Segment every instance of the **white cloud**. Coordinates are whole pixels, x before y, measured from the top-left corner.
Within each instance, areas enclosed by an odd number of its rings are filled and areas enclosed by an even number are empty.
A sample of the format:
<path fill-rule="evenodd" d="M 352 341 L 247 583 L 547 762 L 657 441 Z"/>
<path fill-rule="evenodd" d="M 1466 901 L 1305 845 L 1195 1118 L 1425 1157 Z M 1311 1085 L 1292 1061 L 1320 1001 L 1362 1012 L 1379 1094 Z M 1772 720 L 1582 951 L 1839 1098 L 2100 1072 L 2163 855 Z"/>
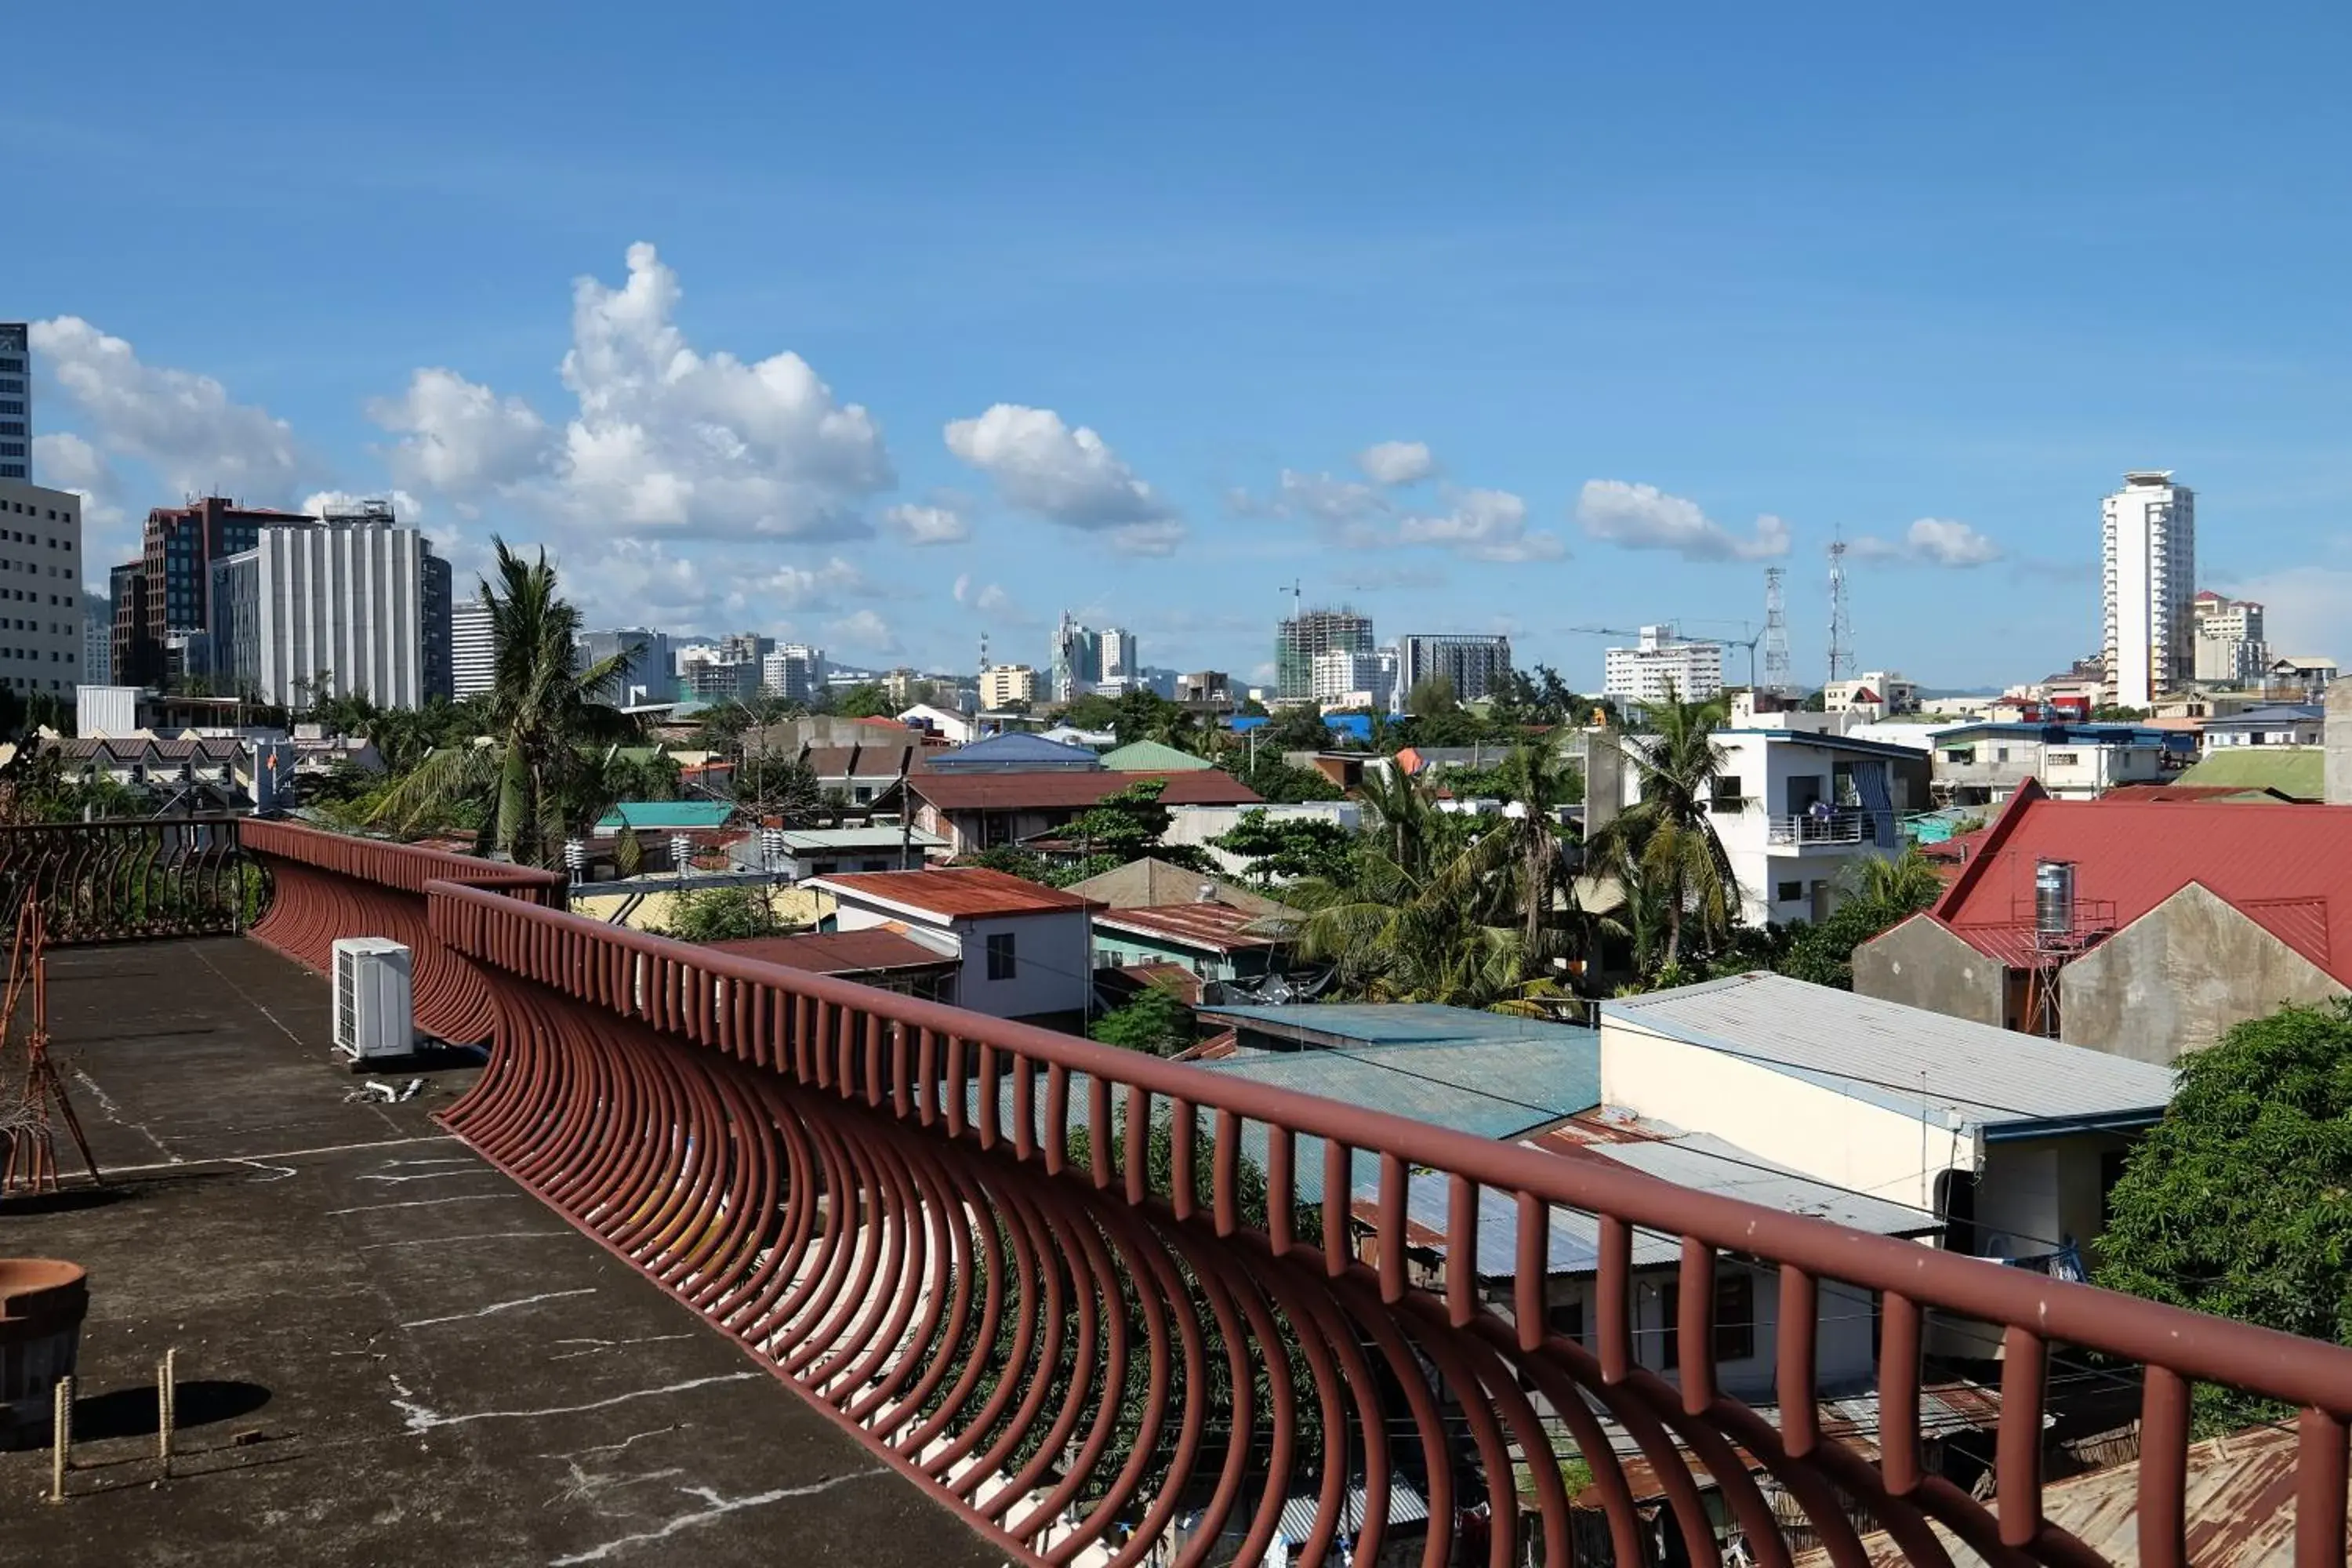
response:
<path fill-rule="evenodd" d="M 981 584 L 968 573 L 955 578 L 951 591 L 954 601 L 983 615 L 1027 625 L 1033 619 L 1003 586 L 996 584 Z"/>
<path fill-rule="evenodd" d="M 1442 513 L 1404 516 L 1397 525 L 1397 537 L 1402 543 L 1441 545 L 1467 559 L 1503 563 L 1561 559 L 1568 552 L 1556 534 L 1527 529 L 1527 505 L 1523 498 L 1507 491 L 1474 489 L 1451 495 L 1449 510 Z"/>
<path fill-rule="evenodd" d="M 219 380 L 191 372 L 145 364 L 126 340 L 105 333 L 81 318 L 67 316 L 33 323 L 29 336 L 68 402 L 89 422 L 89 438 L 83 442 L 105 464 L 127 459 L 151 466 L 173 496 L 197 493 L 231 495 L 257 504 L 281 501 L 316 470 L 315 463 L 298 445 L 289 426 L 262 408 L 235 402 Z M 45 450 L 45 460 L 73 466 L 83 455 L 52 442 Z"/>
<path fill-rule="evenodd" d="M 1241 490 L 1233 496 L 1233 510 L 1244 515 L 1263 515 L 1307 520 L 1345 529 L 1384 521 L 1393 513 L 1393 504 L 1373 486 L 1324 473 L 1307 473 L 1286 468 L 1279 473 L 1274 492 L 1262 500 Z"/>
<path fill-rule="evenodd" d="M 1066 526 L 1110 536 L 1115 547 L 1129 554 L 1169 554 L 1186 531 L 1172 510 L 1088 426 L 1071 427 L 1054 411 L 998 403 L 978 417 L 951 421 L 943 431 L 947 447 L 961 460 L 990 475 L 1006 503 Z"/>
<path fill-rule="evenodd" d="M 1999 561 L 2005 553 L 2000 544 L 1967 523 L 1951 520 L 1924 518 L 1912 521 L 1902 539 L 1891 542 L 1869 536 L 1855 539 L 1850 547 L 1857 557 L 1867 560 L 1903 561 L 1944 567 L 1970 568 Z"/>
<path fill-rule="evenodd" d="M 1781 519 L 1769 514 L 1759 515 L 1752 538 L 1743 538 L 1707 518 L 1696 502 L 1661 491 L 1654 486 L 1611 479 L 1586 481 L 1576 504 L 1576 516 L 1588 535 L 1630 549 L 1671 551 L 1693 562 L 1752 561 L 1785 556 L 1790 551 L 1790 531 Z"/>
<path fill-rule="evenodd" d="M 2352 622 L 2352 570 L 2317 565 L 2303 565 L 2261 576 L 2241 579 L 2221 578 L 2213 584 L 2235 597 L 2263 605 L 2266 639 L 2274 657 L 2342 657 L 2344 628 Z"/>
<path fill-rule="evenodd" d="M 574 282 L 571 345 L 560 371 L 577 408 L 558 432 L 523 400 L 471 382 L 447 369 L 419 369 L 403 396 L 372 404 L 370 416 L 399 439 L 389 456 L 398 478 L 473 507 L 495 499 L 536 512 L 544 521 L 604 534 L 653 531 L 684 537 L 845 537 L 871 531 L 857 513 L 865 498 L 896 482 L 878 425 L 862 405 L 841 403 L 802 357 L 787 351 L 751 363 L 727 352 L 698 353 L 672 320 L 681 294 L 677 278 L 648 243 L 628 247 L 626 282 L 615 289 L 590 276 Z"/>
<path fill-rule="evenodd" d="M 875 611 L 869 608 L 859 610 L 834 621 L 826 627 L 828 640 L 881 655 L 897 655 L 901 649 L 901 645 L 894 629 Z"/>
<path fill-rule="evenodd" d="M 404 525 L 415 526 L 426 512 L 424 504 L 407 490 L 395 489 L 387 495 L 382 492 L 370 495 L 338 489 L 313 491 L 300 501 L 296 510 L 312 516 L 323 516 L 331 511 L 341 512 L 352 510 L 362 501 L 389 500 L 393 506 L 395 521 Z"/>
<path fill-rule="evenodd" d="M 519 397 L 503 397 L 446 368 L 433 367 L 414 371 L 407 390 L 397 399 L 375 399 L 367 405 L 370 419 L 402 437 L 386 456 L 394 474 L 411 485 L 466 498 L 516 483 L 540 471 L 549 459 L 551 433 L 541 417 Z"/>
<path fill-rule="evenodd" d="M 931 505 L 897 504 L 885 509 L 879 517 L 884 532 L 904 543 L 918 547 L 943 545 L 964 542 L 971 537 L 969 522 L 959 511 L 951 508 Z"/>
<path fill-rule="evenodd" d="M 128 513 L 122 502 L 122 483 L 103 452 L 81 437 L 66 431 L 34 436 L 32 469 L 37 482 L 78 494 L 83 500 L 82 514 L 85 529 L 103 537 L 127 531 Z"/>
<path fill-rule="evenodd" d="M 813 568 L 786 564 L 762 572 L 741 568 L 723 573 L 728 584 L 727 603 L 749 608 L 771 606 L 790 612 L 828 606 L 838 597 L 869 595 L 877 592 L 861 570 L 846 560 L 835 555 L 820 567 Z"/>
<path fill-rule="evenodd" d="M 1384 441 L 1367 447 L 1357 458 L 1359 468 L 1370 479 L 1385 486 L 1408 486 L 1429 477 L 1436 468 L 1430 447 L 1422 442 Z"/>

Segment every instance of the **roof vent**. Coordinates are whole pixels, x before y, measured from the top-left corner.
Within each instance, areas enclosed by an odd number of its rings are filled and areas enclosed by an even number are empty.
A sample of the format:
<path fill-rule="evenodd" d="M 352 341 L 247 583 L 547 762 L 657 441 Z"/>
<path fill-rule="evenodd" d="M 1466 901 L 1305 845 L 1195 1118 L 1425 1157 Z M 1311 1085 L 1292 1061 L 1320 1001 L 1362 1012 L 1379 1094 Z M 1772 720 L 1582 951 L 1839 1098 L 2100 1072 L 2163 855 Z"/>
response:
<path fill-rule="evenodd" d="M 1213 903 L 1217 901 L 1216 890 L 1213 883 L 1203 882 L 1199 886 L 1196 895 L 1196 903 Z"/>

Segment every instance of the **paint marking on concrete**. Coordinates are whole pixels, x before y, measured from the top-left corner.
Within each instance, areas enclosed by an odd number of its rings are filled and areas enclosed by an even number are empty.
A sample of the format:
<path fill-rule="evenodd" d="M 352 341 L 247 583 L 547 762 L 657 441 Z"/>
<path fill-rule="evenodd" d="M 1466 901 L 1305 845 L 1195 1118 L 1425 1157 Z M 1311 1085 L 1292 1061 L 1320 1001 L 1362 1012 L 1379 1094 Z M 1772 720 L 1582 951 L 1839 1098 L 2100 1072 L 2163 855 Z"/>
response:
<path fill-rule="evenodd" d="M 85 1070 L 78 1067 L 74 1070 L 74 1077 L 90 1095 L 110 1123 L 135 1131 L 165 1157 L 160 1165 L 142 1167 L 116 1167 L 109 1170 L 109 1174 L 119 1174 L 124 1170 L 167 1168 L 186 1163 L 144 1124 L 129 1121 L 122 1113 L 119 1105 Z"/>
<path fill-rule="evenodd" d="M 219 1163 L 240 1163 L 248 1159 L 278 1160 L 331 1154 L 426 1142 L 448 1142 L 454 1138 L 450 1133 L 437 1133 L 268 1152 L 258 1156 L 212 1156 L 186 1160 L 175 1155 L 164 1162 L 138 1165 L 110 1165 L 106 1170 L 110 1176 Z"/>
<path fill-rule="evenodd" d="M 400 1329 L 415 1329 L 457 1321 L 484 1318 L 546 1301 L 595 1294 L 595 1287 L 541 1293 L 491 1303 L 472 1310 L 398 1323 Z"/>
<path fill-rule="evenodd" d="M 656 1396 L 686 1392 L 709 1385 L 734 1383 L 767 1375 L 754 1369 L 706 1376 L 644 1389 L 635 1390 L 578 1405 L 516 1410 L 492 1410 L 450 1415 L 437 1412 L 410 1399 L 394 1399 L 394 1406 L 403 1412 L 407 1430 L 416 1434 L 442 1427 L 498 1419 L 532 1419 L 584 1413 Z M 395 1382 L 394 1386 L 402 1394 L 408 1392 Z"/>
<path fill-rule="evenodd" d="M 325 1212 L 329 1217 L 361 1213 L 404 1209 L 467 1202 L 487 1201 L 522 1196 L 518 1193 L 499 1193 L 488 1194 L 472 1194 L 427 1199 L 400 1201 L 345 1208 Z"/>
<path fill-rule="evenodd" d="M 852 1472 L 801 1487 L 779 1489 L 736 1498 L 724 1498 L 712 1487 L 680 1488 L 681 1495 L 699 1500 L 706 1506 L 673 1519 L 655 1530 L 621 1536 L 583 1552 L 551 1559 L 549 1568 L 576 1568 L 582 1564 L 605 1561 L 632 1548 L 663 1541 L 682 1531 L 733 1513 L 789 1500 L 819 1494 L 852 1481 L 890 1474 L 885 1467 Z"/>
<path fill-rule="evenodd" d="M 499 1174 L 493 1167 L 482 1165 L 458 1169 L 425 1171 L 396 1173 L 377 1173 L 360 1174 L 355 1180 L 391 1184 L 452 1177 Z"/>
<path fill-rule="evenodd" d="M 256 1182 L 273 1183 L 292 1177 L 298 1173 L 297 1168 L 289 1165 L 279 1165 L 257 1159 L 238 1158 L 229 1162 L 251 1167 L 265 1173 L 249 1179 Z"/>
<path fill-rule="evenodd" d="M 386 1242 L 362 1245 L 353 1250 L 362 1251 L 422 1246 L 439 1246 L 488 1239 L 550 1238 L 571 1236 L 576 1233 L 562 1230 L 526 1231 L 463 1234 L 458 1236 L 410 1237 Z"/>
<path fill-rule="evenodd" d="M 558 1345 L 582 1345 L 589 1348 L 568 1351 L 551 1356 L 551 1362 L 601 1353 L 606 1351 L 629 1346 L 688 1340 L 699 1337 L 693 1333 L 673 1333 L 614 1340 L 594 1339 L 562 1339 L 551 1342 Z"/>
<path fill-rule="evenodd" d="M 677 1422 L 667 1426 L 635 1433 L 615 1443 L 593 1446 L 568 1453 L 542 1455 L 539 1458 L 569 1461 L 593 1455 L 622 1452 L 643 1438 L 660 1436 L 684 1429 L 687 1423 Z"/>

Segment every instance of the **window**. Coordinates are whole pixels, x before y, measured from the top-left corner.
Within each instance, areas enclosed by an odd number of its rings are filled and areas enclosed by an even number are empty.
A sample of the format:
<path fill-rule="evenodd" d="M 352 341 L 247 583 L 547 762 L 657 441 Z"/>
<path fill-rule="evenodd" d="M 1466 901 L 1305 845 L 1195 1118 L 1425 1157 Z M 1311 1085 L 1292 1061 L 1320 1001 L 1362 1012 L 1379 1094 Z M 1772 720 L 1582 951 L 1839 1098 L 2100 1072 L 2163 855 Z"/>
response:
<path fill-rule="evenodd" d="M 1777 882 L 1775 894 L 1776 901 L 1788 902 L 1801 899 L 1804 895 L 1803 882 L 1797 880 Z"/>
<path fill-rule="evenodd" d="M 2047 765 L 2054 767 L 2077 765 L 2079 759 L 2078 754 L 2072 752 L 2052 752 L 2047 754 L 2045 761 Z"/>
<path fill-rule="evenodd" d="M 1745 807 L 1740 780 L 1736 776 L 1719 776 L 1712 781 L 1710 809 L 1717 813 L 1738 813 Z"/>
<path fill-rule="evenodd" d="M 992 982 L 1010 980 L 1016 976 L 1015 935 L 1010 931 L 987 935 L 985 944 L 987 978 Z"/>
<path fill-rule="evenodd" d="M 1550 1305 L 1546 1313 L 1546 1324 L 1550 1332 L 1580 1342 L 1584 1333 L 1584 1306 L 1581 1300 Z"/>
<path fill-rule="evenodd" d="M 1973 747 L 1956 747 L 1947 749 L 1944 754 L 1948 763 L 1965 765 L 1973 763 L 1975 754 Z"/>
<path fill-rule="evenodd" d="M 1997 763 L 2007 763 L 2010 759 L 2010 747 L 2000 747 L 1995 749 L 1994 759 Z"/>
<path fill-rule="evenodd" d="M 1756 1352 L 1755 1276 L 1747 1266 L 1725 1259 L 1718 1261 L 1713 1329 L 1715 1364 L 1752 1359 Z M 1679 1365 L 1679 1284 L 1671 1283 L 1661 1286 L 1659 1295 L 1663 1321 L 1661 1370 L 1673 1371 Z"/>

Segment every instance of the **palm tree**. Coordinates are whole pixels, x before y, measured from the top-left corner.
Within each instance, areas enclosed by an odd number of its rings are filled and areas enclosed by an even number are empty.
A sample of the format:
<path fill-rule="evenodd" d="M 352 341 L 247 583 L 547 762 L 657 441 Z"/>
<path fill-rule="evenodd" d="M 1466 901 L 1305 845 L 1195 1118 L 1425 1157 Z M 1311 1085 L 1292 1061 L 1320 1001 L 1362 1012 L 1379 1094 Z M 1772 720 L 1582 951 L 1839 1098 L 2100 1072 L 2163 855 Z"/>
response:
<path fill-rule="evenodd" d="M 1899 857 L 1873 856 L 1854 863 L 1850 883 L 1851 890 L 1862 900 L 1904 915 L 1929 907 L 1941 894 L 1945 886 L 1939 868 L 1914 845 L 1906 846 Z"/>
<path fill-rule="evenodd" d="M 1670 689 L 1665 701 L 1653 707 L 1654 731 L 1639 744 L 1626 744 L 1624 753 L 1637 772 L 1641 797 L 1601 829 L 1602 848 L 1608 858 L 1638 866 L 1641 877 L 1664 901 L 1666 929 L 1663 963 L 1678 964 L 1685 922 L 1695 916 L 1705 936 L 1718 937 L 1729 930 L 1737 882 L 1709 816 L 1710 785 L 1729 758 L 1711 735 L 1725 715 L 1718 703 L 1681 701 Z"/>
<path fill-rule="evenodd" d="M 1388 766 L 1377 770 L 1367 765 L 1360 788 L 1362 803 L 1370 812 L 1367 831 L 1381 844 L 1382 853 L 1401 871 L 1417 879 L 1426 874 L 1435 837 L 1436 808 L 1433 789 L 1409 774 L 1391 759 Z"/>
<path fill-rule="evenodd" d="M 1575 780 L 1569 766 L 1554 748 L 1530 743 L 1515 748 L 1498 771 L 1506 797 L 1502 821 L 1478 840 L 1488 864 L 1507 872 L 1519 920 L 1519 934 L 1524 952 L 1531 963 L 1549 957 L 1547 933 L 1557 891 L 1572 889 L 1564 853 L 1570 837 L 1559 823 L 1558 810 L 1574 798 Z"/>
<path fill-rule="evenodd" d="M 489 610 L 496 648 L 495 680 L 482 709 L 488 733 L 473 743 L 437 749 L 387 794 L 370 821 L 408 835 L 437 826 L 469 801 L 482 807 L 476 851 L 550 868 L 560 862 L 564 840 L 611 805 L 608 747 L 633 738 L 630 721 L 592 695 L 614 678 L 626 661 L 623 653 L 575 670 L 572 657 L 582 617 L 562 596 L 543 550 L 528 562 L 494 535 L 497 586 L 484 583 L 480 600 Z"/>

